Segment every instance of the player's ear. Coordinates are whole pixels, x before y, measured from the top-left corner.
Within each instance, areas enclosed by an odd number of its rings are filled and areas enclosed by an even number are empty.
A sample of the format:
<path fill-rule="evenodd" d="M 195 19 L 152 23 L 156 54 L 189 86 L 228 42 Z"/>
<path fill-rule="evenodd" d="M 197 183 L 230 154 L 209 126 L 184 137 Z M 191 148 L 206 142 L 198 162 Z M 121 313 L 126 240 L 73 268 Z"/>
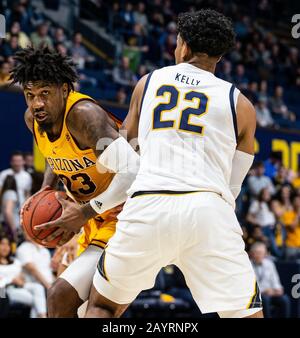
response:
<path fill-rule="evenodd" d="M 192 54 L 192 53 L 186 42 L 183 41 L 182 47 L 181 50 L 181 56 L 182 60 L 186 61 L 190 59 Z"/>
<path fill-rule="evenodd" d="M 63 97 L 66 99 L 68 95 L 68 84 L 66 83 L 64 83 L 62 88 L 63 90 Z"/>

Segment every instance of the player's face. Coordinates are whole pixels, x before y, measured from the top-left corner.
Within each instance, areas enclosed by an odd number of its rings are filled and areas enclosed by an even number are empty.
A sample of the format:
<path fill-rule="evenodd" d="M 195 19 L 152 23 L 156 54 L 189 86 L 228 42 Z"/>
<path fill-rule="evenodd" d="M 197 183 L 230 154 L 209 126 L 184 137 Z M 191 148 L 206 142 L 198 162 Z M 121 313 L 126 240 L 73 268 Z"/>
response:
<path fill-rule="evenodd" d="M 28 82 L 24 88 L 24 93 L 26 102 L 29 109 L 33 117 L 36 121 L 41 129 L 45 131 L 49 131 L 55 124 L 61 122 L 61 118 L 64 112 L 67 95 L 68 95 L 67 84 L 61 86 L 59 85 L 46 83 L 41 81 L 41 82 Z"/>

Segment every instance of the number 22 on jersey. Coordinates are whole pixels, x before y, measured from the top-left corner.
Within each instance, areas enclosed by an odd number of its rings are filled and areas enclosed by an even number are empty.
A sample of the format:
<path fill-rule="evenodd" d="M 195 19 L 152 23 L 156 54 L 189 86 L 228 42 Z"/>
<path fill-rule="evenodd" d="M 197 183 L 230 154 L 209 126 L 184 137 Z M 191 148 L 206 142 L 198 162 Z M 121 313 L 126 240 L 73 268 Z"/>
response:
<path fill-rule="evenodd" d="M 153 130 L 168 129 L 172 129 L 176 128 L 174 124 L 178 125 L 178 130 L 186 132 L 195 133 L 204 136 L 204 126 L 200 124 L 191 123 L 190 120 L 192 116 L 197 116 L 199 117 L 207 113 L 207 110 L 209 99 L 204 93 L 195 91 L 193 90 L 185 93 L 183 100 L 189 103 L 195 107 L 189 106 L 181 111 L 180 114 L 179 124 L 174 120 L 163 120 L 162 117 L 163 113 L 172 111 L 176 109 L 180 100 L 180 94 L 178 90 L 175 86 L 171 85 L 162 85 L 157 91 L 156 96 L 165 98 L 169 96 L 168 102 L 160 103 L 154 108 L 153 113 Z"/>

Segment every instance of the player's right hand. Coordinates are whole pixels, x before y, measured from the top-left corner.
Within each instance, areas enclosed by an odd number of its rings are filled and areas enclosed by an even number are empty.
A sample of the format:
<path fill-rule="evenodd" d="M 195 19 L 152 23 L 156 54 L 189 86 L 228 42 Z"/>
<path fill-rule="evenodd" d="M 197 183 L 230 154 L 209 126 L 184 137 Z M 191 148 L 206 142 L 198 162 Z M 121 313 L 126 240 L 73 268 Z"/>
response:
<path fill-rule="evenodd" d="M 29 204 L 32 198 L 38 194 L 43 191 L 52 190 L 52 188 L 48 185 L 46 185 L 33 195 L 28 198 L 24 203 L 21 208 L 20 213 L 20 223 L 23 227 L 23 217 L 25 208 L 28 207 Z"/>

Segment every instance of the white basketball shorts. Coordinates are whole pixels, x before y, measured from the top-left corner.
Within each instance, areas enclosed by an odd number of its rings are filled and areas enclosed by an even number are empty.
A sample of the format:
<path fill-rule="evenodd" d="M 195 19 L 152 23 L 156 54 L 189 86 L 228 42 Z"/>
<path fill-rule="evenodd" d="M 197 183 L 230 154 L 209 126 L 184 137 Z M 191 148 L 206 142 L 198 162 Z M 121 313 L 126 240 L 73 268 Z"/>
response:
<path fill-rule="evenodd" d="M 146 194 L 128 199 L 122 212 L 119 214 L 116 233 L 109 241 L 100 259 L 93 281 L 96 290 L 105 297 L 118 304 L 130 304 L 142 290 L 148 289 L 154 286 L 156 276 L 162 267 L 171 264 L 178 266 L 183 273 L 187 284 L 194 298 L 202 313 L 232 311 L 257 308 L 261 308 L 261 300 L 254 272 L 244 246 L 241 227 L 238 222 L 233 208 L 218 194 L 211 192 L 199 192 L 180 194 Z"/>

